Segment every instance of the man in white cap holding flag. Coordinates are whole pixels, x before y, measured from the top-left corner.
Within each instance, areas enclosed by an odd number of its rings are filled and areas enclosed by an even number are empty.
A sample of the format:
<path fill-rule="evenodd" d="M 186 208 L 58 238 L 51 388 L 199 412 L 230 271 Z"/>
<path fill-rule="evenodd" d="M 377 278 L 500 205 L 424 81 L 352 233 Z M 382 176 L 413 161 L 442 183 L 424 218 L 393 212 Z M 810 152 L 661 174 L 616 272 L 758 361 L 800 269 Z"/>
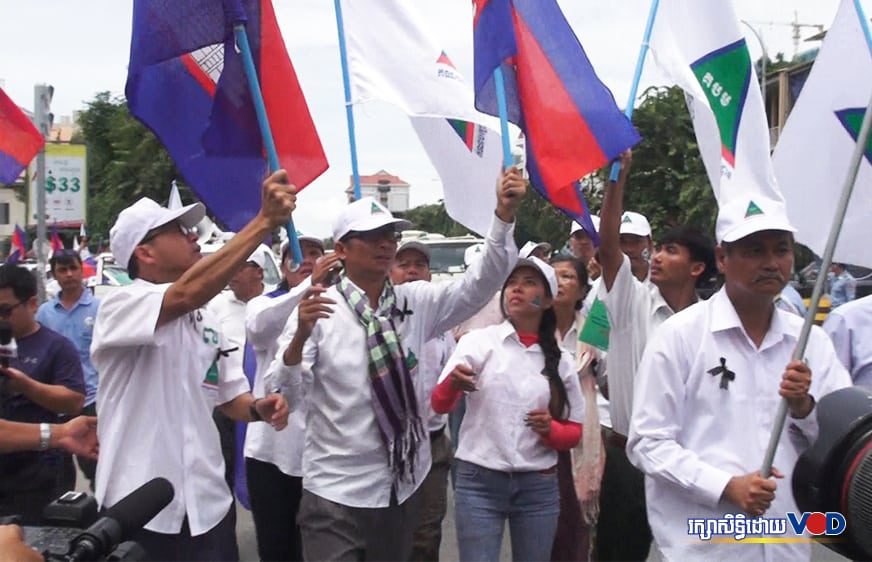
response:
<path fill-rule="evenodd" d="M 131 538 L 143 546 L 152 560 L 221 560 L 238 559 L 231 494 L 226 483 L 218 434 L 210 413 L 219 404 L 224 413 L 240 421 L 265 421 L 280 429 L 287 423 L 287 403 L 279 393 L 255 399 L 242 373 L 232 373 L 225 370 L 226 348 L 218 323 L 203 306 L 222 290 L 259 244 L 275 228 L 286 224 L 295 206 L 295 188 L 289 185 L 286 172 L 278 171 L 265 180 L 262 189 L 262 207 L 255 217 L 216 253 L 201 260 L 194 227 L 206 213 L 201 203 L 170 210 L 145 197 L 121 212 L 110 232 L 110 246 L 117 262 L 126 266 L 134 283 L 113 291 L 100 305 L 91 348 L 93 364 L 101 375 L 98 397 L 100 454 L 96 478 L 96 497 L 102 506 L 110 506 L 158 475 L 169 480 L 175 490 L 172 502 Z"/>
<path fill-rule="evenodd" d="M 298 520 L 301 525 L 305 560 L 365 559 L 370 560 L 407 560 L 411 554 L 412 534 L 418 523 L 417 491 L 431 466 L 430 441 L 424 425 L 429 398 L 417 392 L 418 363 L 424 343 L 476 313 L 498 290 L 518 257 L 513 238 L 515 212 L 528 185 L 518 170 L 513 167 L 500 176 L 497 187 L 497 206 L 480 260 L 467 270 L 463 278 L 450 284 L 411 283 L 395 286 L 387 279 L 395 258 L 400 231 L 410 223 L 398 218 L 369 196 L 345 206 L 333 224 L 334 247 L 345 266 L 337 284 L 327 289 L 312 287 L 289 321 L 281 347 L 267 377 L 275 377 L 290 394 L 308 393 L 307 435 L 303 458 L 303 493 Z"/>
<path fill-rule="evenodd" d="M 794 260 L 793 226 L 789 223 L 783 203 L 760 195 L 736 197 L 722 206 L 717 219 L 717 264 L 725 279 L 724 287 L 707 301 L 696 304 L 664 322 L 649 343 L 640 365 L 627 450 L 632 462 L 645 473 L 648 514 L 657 549 L 666 559 L 799 560 L 810 557 L 810 544 L 791 542 L 772 544 L 715 544 L 690 535 L 694 520 L 769 517 L 780 518 L 797 509 L 791 489 L 792 471 L 800 452 L 818 437 L 815 403 L 825 394 L 852 384 L 831 343 L 822 329 L 813 326 L 803 361 L 791 360 L 804 319 L 775 307 L 774 302 L 788 280 Z M 787 399 L 789 415 L 773 462 L 773 478 L 763 478 L 760 471 L 780 398 Z"/>

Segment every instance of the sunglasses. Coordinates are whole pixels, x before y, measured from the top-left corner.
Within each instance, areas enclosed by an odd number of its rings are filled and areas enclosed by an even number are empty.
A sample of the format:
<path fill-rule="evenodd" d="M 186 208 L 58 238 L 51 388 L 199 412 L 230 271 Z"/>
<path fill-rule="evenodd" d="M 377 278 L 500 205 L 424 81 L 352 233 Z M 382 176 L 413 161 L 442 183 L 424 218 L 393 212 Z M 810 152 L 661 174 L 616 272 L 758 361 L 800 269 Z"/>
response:
<path fill-rule="evenodd" d="M 390 226 L 368 231 L 352 231 L 347 234 L 345 238 L 346 241 L 354 239 L 357 239 L 367 243 L 374 243 L 387 240 L 387 241 L 398 242 L 402 239 L 402 233 L 396 230 L 394 226 Z"/>
<path fill-rule="evenodd" d="M 177 229 L 186 238 L 192 234 L 196 234 L 197 230 L 196 227 L 187 227 L 178 221 L 173 221 L 173 222 L 162 225 L 149 231 L 139 244 L 144 244 L 150 242 L 160 234 L 173 232 Z"/>
<path fill-rule="evenodd" d="M 25 303 L 27 301 L 20 301 L 15 304 L 4 304 L 0 305 L 0 318 L 6 319 L 10 317 L 15 309 Z"/>

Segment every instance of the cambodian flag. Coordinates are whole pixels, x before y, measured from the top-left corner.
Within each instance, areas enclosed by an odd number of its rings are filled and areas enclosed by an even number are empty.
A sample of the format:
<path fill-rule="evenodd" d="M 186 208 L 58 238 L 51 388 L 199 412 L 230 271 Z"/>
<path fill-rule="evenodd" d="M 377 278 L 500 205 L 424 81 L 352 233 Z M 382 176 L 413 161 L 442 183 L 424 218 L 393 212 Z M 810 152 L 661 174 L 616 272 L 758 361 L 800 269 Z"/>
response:
<path fill-rule="evenodd" d="M 261 185 L 268 169 L 255 112 L 239 55 L 233 42 L 233 23 L 245 23 L 280 163 L 299 190 L 307 185 L 327 169 L 326 157 L 280 33 L 271 2 L 267 0 L 136 0 L 134 4 L 133 27 L 126 93 L 130 112 L 151 129 L 166 147 L 176 165 L 198 196 L 225 227 L 239 231 L 260 209 Z"/>
<path fill-rule="evenodd" d="M 16 223 L 11 240 L 10 253 L 6 260 L 6 263 L 13 264 L 25 258 L 27 251 L 27 240 L 25 232 Z"/>
<path fill-rule="evenodd" d="M 0 184 L 11 184 L 15 182 L 25 167 L 31 162 L 45 142 L 43 137 L 30 120 L 8 96 L 0 88 Z"/>
<path fill-rule="evenodd" d="M 52 226 L 50 236 L 50 248 L 52 253 L 64 250 L 64 245 L 62 240 L 59 235 L 55 226 Z"/>
<path fill-rule="evenodd" d="M 555 0 L 475 0 L 474 28 L 475 98 L 476 109 L 497 116 L 498 110 L 493 75 L 496 68 L 501 68 L 504 78 L 509 120 L 519 126 L 526 135 L 527 166 L 532 184 L 539 193 L 566 214 L 594 232 L 577 180 L 603 166 L 639 141 L 640 137 L 629 120 L 617 106 L 611 92 L 599 79 Z"/>

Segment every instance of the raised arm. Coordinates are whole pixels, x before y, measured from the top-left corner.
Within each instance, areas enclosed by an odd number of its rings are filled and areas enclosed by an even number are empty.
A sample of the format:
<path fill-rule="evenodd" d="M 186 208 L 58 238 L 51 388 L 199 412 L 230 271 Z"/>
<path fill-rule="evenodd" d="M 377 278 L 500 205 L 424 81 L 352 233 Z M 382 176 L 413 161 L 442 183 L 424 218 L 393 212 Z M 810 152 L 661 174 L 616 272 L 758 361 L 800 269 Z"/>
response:
<path fill-rule="evenodd" d="M 610 183 L 604 193 L 600 217 L 600 230 L 599 263 L 602 269 L 602 276 L 606 289 L 610 291 L 613 285 L 623 259 L 620 247 L 620 224 L 623 211 L 623 195 L 632 160 L 632 152 L 628 149 L 620 156 L 621 168 L 617 183 Z"/>

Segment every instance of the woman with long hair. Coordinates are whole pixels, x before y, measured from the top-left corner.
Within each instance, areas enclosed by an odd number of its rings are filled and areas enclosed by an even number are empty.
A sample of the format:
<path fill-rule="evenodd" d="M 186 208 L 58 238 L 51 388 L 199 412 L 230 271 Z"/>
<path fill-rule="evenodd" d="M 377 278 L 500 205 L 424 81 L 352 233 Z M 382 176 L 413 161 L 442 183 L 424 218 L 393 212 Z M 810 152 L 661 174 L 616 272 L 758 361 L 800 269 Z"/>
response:
<path fill-rule="evenodd" d="M 463 393 L 467 393 L 467 410 L 461 426 L 456 454 L 455 517 L 461 562 L 498 560 L 505 521 L 509 521 L 514 561 L 549 560 L 557 525 L 559 503 L 556 467 L 558 450 L 567 450 L 580 442 L 584 409 L 580 388 L 569 355 L 562 351 L 555 338 L 556 318 L 552 304 L 558 288 L 554 269 L 537 258 L 519 260 L 502 288 L 501 301 L 506 320 L 498 325 L 470 332 L 461 340 L 446 366 L 432 396 L 432 408 L 438 413 L 450 412 Z"/>

